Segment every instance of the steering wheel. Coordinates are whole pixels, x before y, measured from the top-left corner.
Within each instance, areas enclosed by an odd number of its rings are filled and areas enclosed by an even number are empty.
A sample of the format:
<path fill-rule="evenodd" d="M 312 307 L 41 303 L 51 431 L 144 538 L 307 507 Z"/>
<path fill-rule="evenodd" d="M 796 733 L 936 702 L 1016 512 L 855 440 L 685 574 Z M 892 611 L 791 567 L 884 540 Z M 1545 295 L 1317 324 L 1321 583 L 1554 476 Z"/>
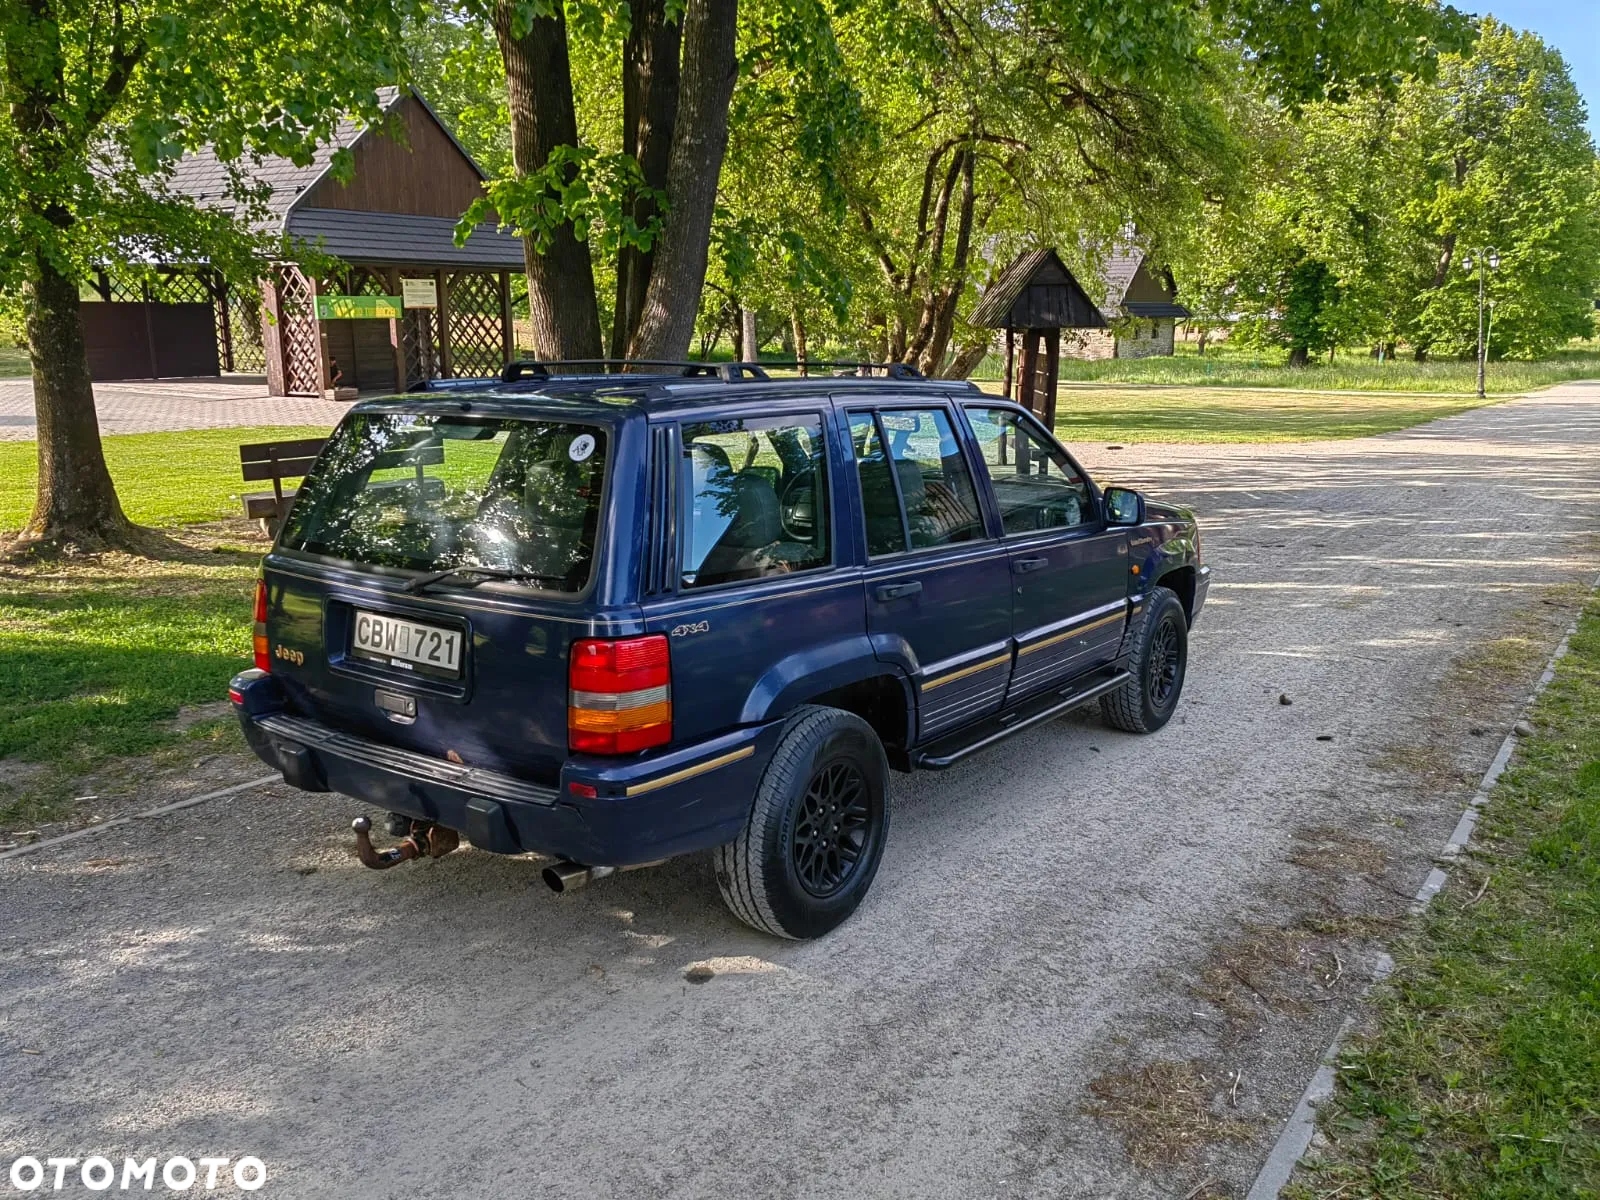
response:
<path fill-rule="evenodd" d="M 814 535 L 816 526 L 815 483 L 815 469 L 794 474 L 783 486 L 779 499 L 779 516 L 781 529 L 788 540 L 799 542 L 810 542 Z"/>

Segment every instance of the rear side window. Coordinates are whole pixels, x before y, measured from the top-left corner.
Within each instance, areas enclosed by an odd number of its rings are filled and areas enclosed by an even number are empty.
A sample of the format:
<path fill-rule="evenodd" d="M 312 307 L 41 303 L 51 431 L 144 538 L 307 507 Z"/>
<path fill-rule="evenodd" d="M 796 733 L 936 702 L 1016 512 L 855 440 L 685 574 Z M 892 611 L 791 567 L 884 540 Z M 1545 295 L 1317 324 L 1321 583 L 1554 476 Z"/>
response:
<path fill-rule="evenodd" d="M 682 427 L 681 474 L 682 586 L 693 588 L 822 568 L 831 563 L 826 461 L 822 423 L 819 414 L 770 418 L 733 419 L 686 424 Z"/>
<path fill-rule="evenodd" d="M 948 413 L 939 408 L 851 414 L 851 431 L 860 482 L 869 553 L 873 555 L 959 543 L 983 538 L 985 532 L 970 471 Z"/>
<path fill-rule="evenodd" d="M 582 591 L 591 573 L 607 461 L 608 435 L 605 427 L 570 422 L 392 413 L 357 413 L 339 425 L 304 484 L 281 538 L 284 547 L 364 564 L 429 571 L 458 566 L 489 566 L 527 574 L 529 585 L 552 591 Z"/>

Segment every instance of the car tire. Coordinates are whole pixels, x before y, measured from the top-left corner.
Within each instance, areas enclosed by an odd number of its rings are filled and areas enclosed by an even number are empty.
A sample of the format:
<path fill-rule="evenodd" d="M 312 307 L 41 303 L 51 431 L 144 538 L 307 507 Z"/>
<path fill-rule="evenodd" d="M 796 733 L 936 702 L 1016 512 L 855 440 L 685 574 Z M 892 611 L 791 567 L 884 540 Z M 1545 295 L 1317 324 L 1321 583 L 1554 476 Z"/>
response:
<path fill-rule="evenodd" d="M 725 903 L 740 920 L 765 933 L 796 940 L 815 938 L 832 930 L 852 914 L 870 887 L 881 859 L 889 824 L 887 797 L 888 766 L 882 744 L 871 726 L 852 712 L 806 705 L 792 713 L 756 789 L 748 822 L 738 838 L 715 851 L 715 873 Z M 818 825 L 818 818 L 840 817 L 847 819 Z"/>
<path fill-rule="evenodd" d="M 1129 668 L 1133 677 L 1127 684 L 1101 698 L 1102 716 L 1113 728 L 1136 733 L 1151 733 L 1165 725 L 1176 710 L 1187 668 L 1188 620 L 1180 600 L 1172 590 L 1158 585 L 1147 595 L 1142 613 L 1135 617 Z"/>

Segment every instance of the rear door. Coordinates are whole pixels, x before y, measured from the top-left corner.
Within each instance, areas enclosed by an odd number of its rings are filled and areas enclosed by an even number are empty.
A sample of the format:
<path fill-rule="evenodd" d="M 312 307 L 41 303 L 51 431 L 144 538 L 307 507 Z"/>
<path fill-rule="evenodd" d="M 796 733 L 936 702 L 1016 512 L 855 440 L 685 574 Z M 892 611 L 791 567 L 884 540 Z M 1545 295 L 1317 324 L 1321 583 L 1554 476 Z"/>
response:
<path fill-rule="evenodd" d="M 645 579 L 644 627 L 669 636 L 674 694 L 674 736 L 679 742 L 712 736 L 751 720 L 745 708 L 752 698 L 771 700 L 761 683 L 792 672 L 826 671 L 840 645 L 865 636 L 858 574 L 840 567 L 832 469 L 839 459 L 828 397 L 815 395 L 743 409 L 720 407 L 710 419 L 676 418 L 653 427 L 659 485 L 653 507 L 664 517 L 651 541 L 663 560 Z"/>
<path fill-rule="evenodd" d="M 855 462 L 867 565 L 864 576 L 868 628 L 878 658 L 900 664 L 914 680 L 918 704 L 917 740 L 923 741 L 993 712 L 1003 704 L 1012 664 L 1009 566 L 1005 547 L 991 536 L 978 501 L 973 464 L 965 448 L 956 413 L 945 404 L 909 403 L 847 410 L 850 439 Z"/>
<path fill-rule="evenodd" d="M 354 413 L 335 432 L 302 489 L 266 570 L 271 664 L 301 714 L 345 732 L 456 762 L 549 782 L 566 756 L 567 669 L 571 642 L 577 637 L 627 634 L 628 607 L 600 604 L 611 573 L 600 549 L 607 490 L 638 485 L 618 437 L 631 427 L 565 416 L 467 414 L 436 411 Z M 427 573 L 472 566 L 526 575 L 517 581 L 465 574 L 411 590 Z"/>
<path fill-rule="evenodd" d="M 1098 495 L 1080 468 L 1032 417 L 1009 408 L 967 404 L 966 412 L 1002 523 L 1013 586 L 1010 597 L 1017 657 L 1007 696 L 1007 704 L 1107 664 L 1116 656 L 1127 619 L 1129 587 L 1129 530 L 1105 525 Z"/>

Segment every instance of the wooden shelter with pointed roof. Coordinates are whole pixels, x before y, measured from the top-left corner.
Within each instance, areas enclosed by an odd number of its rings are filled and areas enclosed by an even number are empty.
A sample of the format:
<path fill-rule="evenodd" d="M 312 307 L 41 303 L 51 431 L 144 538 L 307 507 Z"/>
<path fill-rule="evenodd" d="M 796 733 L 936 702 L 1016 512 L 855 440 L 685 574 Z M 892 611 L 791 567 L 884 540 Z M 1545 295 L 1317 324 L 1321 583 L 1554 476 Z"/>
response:
<path fill-rule="evenodd" d="M 484 191 L 485 175 L 421 96 L 410 89 L 386 88 L 378 93 L 384 120 L 365 127 L 347 119 L 305 166 L 277 156 L 225 165 L 209 147 L 187 155 L 175 165 L 169 186 L 204 206 L 232 209 L 229 170 L 240 170 L 266 193 L 258 230 L 339 260 L 342 267 L 320 278 L 292 260 L 264 264 L 260 312 L 252 310 L 203 264 L 163 266 L 159 295 L 146 283 L 140 295 L 123 295 L 103 275 L 97 290 L 108 304 L 86 303 L 86 333 L 115 324 L 123 344 L 91 349 L 91 359 L 122 378 L 170 374 L 162 362 L 201 363 L 203 373 L 263 367 L 271 395 L 322 395 L 334 384 L 398 392 L 433 377 L 495 375 L 515 354 L 510 277 L 525 270 L 523 243 L 490 223 L 479 224 L 460 247 L 453 240 L 457 219 Z M 209 315 L 198 307 L 202 302 L 214 305 L 216 350 L 206 366 L 193 343 L 208 334 Z M 334 171 L 335 155 L 347 150 L 354 169 L 344 180 Z M 125 319 L 111 308 L 144 309 Z"/>
<path fill-rule="evenodd" d="M 991 284 L 967 320 L 976 327 L 1005 330 L 1005 352 L 1004 395 L 1020 402 L 1053 429 L 1055 416 L 1061 328 L 1104 329 L 1108 325 L 1105 317 L 1052 248 L 1041 248 L 1015 259 Z M 1014 372 L 1017 332 L 1022 333 L 1021 368 Z"/>

